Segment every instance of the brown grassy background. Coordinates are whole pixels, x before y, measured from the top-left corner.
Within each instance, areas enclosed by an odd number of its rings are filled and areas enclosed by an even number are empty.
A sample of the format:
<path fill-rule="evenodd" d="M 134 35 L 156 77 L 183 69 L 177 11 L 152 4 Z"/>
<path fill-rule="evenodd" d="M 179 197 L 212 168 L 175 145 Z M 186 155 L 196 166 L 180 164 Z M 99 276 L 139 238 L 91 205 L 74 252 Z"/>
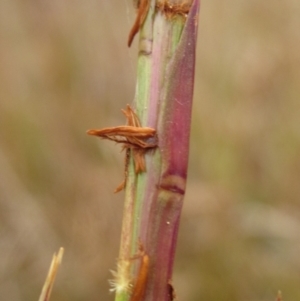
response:
<path fill-rule="evenodd" d="M 62 245 L 67 249 L 51 301 L 113 300 L 113 295 L 108 292 L 109 269 L 113 269 L 117 259 L 123 202 L 123 193 L 116 195 L 111 193 L 123 178 L 123 155 L 115 145 L 88 137 L 84 132 L 90 128 L 117 125 L 125 122 L 120 110 L 133 101 L 135 84 L 136 48 L 127 49 L 126 40 L 134 15 L 131 1 L 77 0 L 2 0 L 0 4 L 0 291 L 0 301 L 37 300 L 53 253 Z M 203 1 L 200 15 L 199 36 L 188 188 L 183 212 L 173 281 L 179 300 L 192 301 L 274 301 L 278 288 L 283 291 L 284 300 L 300 300 L 300 50 L 300 1 L 246 0 L 212 1 Z"/>

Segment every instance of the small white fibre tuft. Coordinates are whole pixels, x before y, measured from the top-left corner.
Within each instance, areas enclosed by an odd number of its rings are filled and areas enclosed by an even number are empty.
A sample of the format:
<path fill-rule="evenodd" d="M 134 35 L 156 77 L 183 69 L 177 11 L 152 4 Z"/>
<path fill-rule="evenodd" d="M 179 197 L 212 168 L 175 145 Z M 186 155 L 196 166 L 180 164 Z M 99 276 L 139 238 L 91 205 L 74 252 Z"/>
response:
<path fill-rule="evenodd" d="M 127 292 L 127 293 L 131 291 L 131 286 L 132 288 L 131 282 L 130 273 L 130 261 L 128 260 L 119 260 L 117 266 L 117 271 L 110 270 L 113 276 L 115 278 L 108 281 L 111 287 L 109 291 L 118 293 Z"/>

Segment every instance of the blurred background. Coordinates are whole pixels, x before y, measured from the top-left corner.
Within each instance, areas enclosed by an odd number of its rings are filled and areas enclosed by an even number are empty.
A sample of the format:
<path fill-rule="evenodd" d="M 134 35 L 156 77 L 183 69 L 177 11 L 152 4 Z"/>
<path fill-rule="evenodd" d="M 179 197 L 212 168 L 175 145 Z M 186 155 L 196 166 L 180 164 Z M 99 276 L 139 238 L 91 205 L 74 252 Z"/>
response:
<path fill-rule="evenodd" d="M 134 96 L 137 53 L 136 40 L 131 50 L 126 47 L 127 37 L 135 15 L 131 0 L 26 0 L 1 0 L 0 6 L 0 301 L 37 300 L 41 290 L 53 253 L 61 246 L 65 246 L 65 254 L 51 300 L 56 301 L 113 300 L 107 280 L 112 278 L 109 269 L 115 269 L 118 252 L 123 205 L 123 192 L 116 195 L 112 192 L 123 179 L 123 155 L 117 145 L 85 135 L 87 129 L 124 124 L 124 117 L 119 110 L 133 101 Z M 234 0 L 222 1 L 203 1 L 200 14 L 189 176 L 182 218 L 173 280 L 178 300 L 199 301 L 274 301 L 278 290 L 283 290 L 283 300 L 300 300 L 300 29 L 300 0 L 277 1 L 271 0 Z"/>

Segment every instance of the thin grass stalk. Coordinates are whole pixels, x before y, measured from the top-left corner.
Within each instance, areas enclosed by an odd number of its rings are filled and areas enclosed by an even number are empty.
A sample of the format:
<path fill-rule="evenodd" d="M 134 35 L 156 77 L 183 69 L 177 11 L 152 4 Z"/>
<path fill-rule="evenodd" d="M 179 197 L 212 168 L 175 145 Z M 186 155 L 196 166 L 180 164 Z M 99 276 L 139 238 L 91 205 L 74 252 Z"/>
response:
<path fill-rule="evenodd" d="M 186 184 L 189 147 L 189 141 L 194 80 L 195 54 L 199 6 L 200 0 L 178 2 L 151 0 L 147 1 L 141 0 L 140 5 L 148 4 L 146 17 L 140 28 L 138 66 L 135 105 L 136 114 L 140 119 L 142 126 L 156 129 L 158 141 L 157 148 L 146 153 L 146 172 L 136 174 L 132 150 L 127 169 L 124 212 L 118 270 L 115 276 L 116 301 L 168 301 L 173 299 L 172 272 L 180 216 Z"/>
<path fill-rule="evenodd" d="M 39 298 L 39 301 L 49 301 L 54 283 L 55 281 L 58 269 L 62 261 L 64 250 L 63 248 L 60 248 L 57 254 L 55 253 L 54 253 L 46 279 L 42 289 L 42 291 Z"/>

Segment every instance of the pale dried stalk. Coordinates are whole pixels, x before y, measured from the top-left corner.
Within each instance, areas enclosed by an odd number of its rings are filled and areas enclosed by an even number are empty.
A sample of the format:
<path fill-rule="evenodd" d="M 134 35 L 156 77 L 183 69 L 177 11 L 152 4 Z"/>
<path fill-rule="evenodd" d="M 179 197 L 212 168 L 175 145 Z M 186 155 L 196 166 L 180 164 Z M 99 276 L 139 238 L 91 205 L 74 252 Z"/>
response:
<path fill-rule="evenodd" d="M 49 301 L 52 290 L 57 273 L 59 265 L 61 264 L 62 259 L 64 251 L 63 247 L 62 249 L 61 247 L 56 255 L 56 253 L 54 253 L 49 270 L 43 287 L 41 294 L 39 298 L 39 301 Z"/>

